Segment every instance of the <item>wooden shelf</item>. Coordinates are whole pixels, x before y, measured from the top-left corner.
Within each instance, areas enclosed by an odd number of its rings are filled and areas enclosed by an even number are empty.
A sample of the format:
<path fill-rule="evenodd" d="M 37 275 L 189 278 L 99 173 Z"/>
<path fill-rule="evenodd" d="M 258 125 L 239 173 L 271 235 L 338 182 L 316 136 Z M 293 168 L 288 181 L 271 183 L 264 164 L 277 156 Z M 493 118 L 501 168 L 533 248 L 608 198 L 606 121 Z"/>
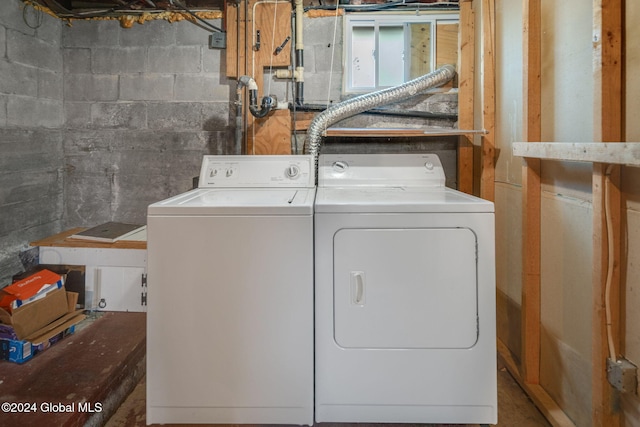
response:
<path fill-rule="evenodd" d="M 29 243 L 32 246 L 63 247 L 86 248 L 100 248 L 123 249 L 146 249 L 147 245 L 147 241 L 131 240 L 121 240 L 114 243 L 108 243 L 74 239 L 68 238 L 74 234 L 86 230 L 87 228 L 80 227 L 78 228 L 74 228 L 40 240 Z"/>
<path fill-rule="evenodd" d="M 591 162 L 613 164 L 619 164 L 636 167 L 640 167 L 640 143 L 634 142 L 619 142 L 607 143 L 593 142 L 579 143 L 557 142 L 516 142 L 511 145 L 514 156 L 533 158 L 582 162 Z"/>
<path fill-rule="evenodd" d="M 486 130 L 470 130 L 448 129 L 402 128 L 329 128 L 322 134 L 326 137 L 414 137 L 437 136 L 456 136 L 474 134 L 486 134 Z"/>

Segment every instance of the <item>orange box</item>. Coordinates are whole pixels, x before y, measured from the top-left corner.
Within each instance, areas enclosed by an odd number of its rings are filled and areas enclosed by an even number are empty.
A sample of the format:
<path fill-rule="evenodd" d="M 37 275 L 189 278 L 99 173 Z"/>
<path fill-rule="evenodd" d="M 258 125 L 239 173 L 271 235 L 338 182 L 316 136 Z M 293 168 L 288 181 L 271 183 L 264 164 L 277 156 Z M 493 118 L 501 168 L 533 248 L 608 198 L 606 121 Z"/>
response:
<path fill-rule="evenodd" d="M 26 300 L 37 294 L 44 289 L 59 282 L 58 287 L 62 286 L 63 277 L 49 270 L 44 269 L 32 275 L 14 283 L 0 290 L 0 307 L 11 312 L 11 302 L 18 300 Z"/>

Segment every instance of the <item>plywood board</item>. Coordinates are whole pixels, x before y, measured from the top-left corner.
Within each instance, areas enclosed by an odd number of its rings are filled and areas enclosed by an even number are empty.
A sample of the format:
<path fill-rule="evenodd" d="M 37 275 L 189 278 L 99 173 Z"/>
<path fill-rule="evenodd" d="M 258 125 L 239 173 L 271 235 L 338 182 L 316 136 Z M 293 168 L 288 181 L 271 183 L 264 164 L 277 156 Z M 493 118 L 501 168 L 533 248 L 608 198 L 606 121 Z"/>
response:
<path fill-rule="evenodd" d="M 276 110 L 268 115 L 267 118 L 257 119 L 253 122 L 253 126 L 250 130 L 254 147 L 254 154 L 291 154 L 291 119 L 289 110 Z"/>

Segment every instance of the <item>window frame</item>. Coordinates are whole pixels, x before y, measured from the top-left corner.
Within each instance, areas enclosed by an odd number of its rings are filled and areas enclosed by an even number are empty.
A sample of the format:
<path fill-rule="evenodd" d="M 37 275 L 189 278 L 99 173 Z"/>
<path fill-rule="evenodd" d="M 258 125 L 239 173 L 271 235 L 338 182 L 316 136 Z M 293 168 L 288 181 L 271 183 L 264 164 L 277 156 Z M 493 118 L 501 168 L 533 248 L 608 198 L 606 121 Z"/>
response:
<path fill-rule="evenodd" d="M 435 70 L 437 46 L 436 33 L 438 22 L 445 23 L 459 23 L 459 13 L 450 11 L 442 12 L 408 12 L 353 12 L 345 14 L 344 25 L 343 60 L 345 65 L 343 69 L 343 93 L 347 95 L 365 93 L 383 89 L 392 86 L 379 86 L 379 79 L 379 30 L 380 26 L 402 26 L 404 30 L 404 82 L 408 81 L 411 65 L 411 57 L 406 58 L 406 53 L 410 43 L 410 33 L 406 30 L 410 24 L 425 23 L 430 23 L 430 68 Z M 374 27 L 374 61 L 375 65 L 374 76 L 375 87 L 354 87 L 352 83 L 353 77 L 353 57 L 351 49 L 353 38 L 353 27 Z"/>

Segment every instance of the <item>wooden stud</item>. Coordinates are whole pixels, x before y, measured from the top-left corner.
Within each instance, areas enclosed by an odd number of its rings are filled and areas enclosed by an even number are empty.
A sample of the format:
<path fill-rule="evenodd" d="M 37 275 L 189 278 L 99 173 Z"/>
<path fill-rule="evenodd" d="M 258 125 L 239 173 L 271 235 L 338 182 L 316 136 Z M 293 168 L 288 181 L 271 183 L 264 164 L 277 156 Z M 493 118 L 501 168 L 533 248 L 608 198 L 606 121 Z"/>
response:
<path fill-rule="evenodd" d="M 541 229 L 540 214 L 541 204 L 540 159 L 527 159 L 523 167 L 522 186 L 523 199 L 522 254 L 523 259 L 522 288 L 522 378 L 526 384 L 539 384 L 540 372 L 540 306 L 541 302 L 540 281 L 540 271 Z M 523 0 L 523 7 L 523 73 L 523 104 L 524 108 L 523 119 L 523 135 L 526 141 L 540 141 L 541 135 L 541 0 Z"/>
<path fill-rule="evenodd" d="M 495 200 L 495 58 L 494 54 L 495 50 L 495 0 L 483 0 L 482 7 L 483 51 L 482 59 L 483 71 L 483 127 L 487 132 L 481 139 L 481 148 L 482 158 L 481 163 L 480 194 L 482 198 L 493 201 Z"/>
<path fill-rule="evenodd" d="M 536 406 L 553 427 L 575 427 L 575 425 L 553 399 L 549 395 L 544 388 L 537 384 L 531 384 L 524 381 L 520 375 L 517 365 L 508 348 L 502 341 L 498 340 L 497 344 L 498 352 L 500 359 L 508 370 L 532 400 Z"/>
<path fill-rule="evenodd" d="M 458 62 L 459 89 L 458 96 L 458 126 L 462 129 L 474 129 L 474 86 L 475 72 L 474 13 L 472 1 L 460 2 L 460 36 Z M 458 149 L 458 189 L 469 194 L 473 193 L 473 135 L 464 135 L 459 138 Z"/>
<path fill-rule="evenodd" d="M 609 257 L 613 257 L 614 263 L 611 285 L 610 304 L 612 339 L 617 353 L 621 350 L 622 338 L 620 332 L 621 325 L 620 296 L 621 289 L 620 276 L 620 267 L 622 262 L 621 239 L 621 215 L 620 166 L 615 166 L 610 171 L 609 201 L 605 199 L 606 176 L 608 168 L 607 164 L 597 163 L 593 168 L 592 192 L 593 202 L 593 306 L 592 333 L 592 412 L 593 426 L 619 427 L 622 423 L 617 393 L 607 381 L 606 362 L 609 355 L 607 324 L 605 309 L 606 287 Z M 594 59 L 594 140 L 604 142 L 623 141 L 623 74 L 622 70 L 623 0 L 594 0 L 593 9 Z M 610 217 L 613 253 L 609 253 L 609 246 L 605 208 L 605 203 L 610 203 Z"/>

